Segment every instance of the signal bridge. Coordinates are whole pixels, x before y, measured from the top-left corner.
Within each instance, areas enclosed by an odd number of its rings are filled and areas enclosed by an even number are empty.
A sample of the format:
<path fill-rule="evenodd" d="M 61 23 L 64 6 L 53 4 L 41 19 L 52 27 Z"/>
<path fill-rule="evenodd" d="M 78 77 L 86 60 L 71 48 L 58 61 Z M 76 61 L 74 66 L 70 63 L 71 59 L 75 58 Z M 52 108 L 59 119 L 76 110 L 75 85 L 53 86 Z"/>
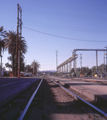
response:
<path fill-rule="evenodd" d="M 98 72 L 98 51 L 103 51 L 104 53 L 104 66 L 105 64 L 105 56 L 106 55 L 106 62 L 107 64 L 107 54 L 106 54 L 105 53 L 105 50 L 107 52 L 107 49 L 74 49 L 72 53 L 72 56 L 66 60 L 58 66 L 57 67 L 57 72 L 59 73 L 63 72 L 61 73 L 68 73 L 72 68 L 72 61 L 73 63 L 73 67 L 75 71 L 76 69 L 76 59 L 78 58 L 78 54 L 75 53 L 78 51 L 95 51 L 96 53 L 96 72 Z"/>

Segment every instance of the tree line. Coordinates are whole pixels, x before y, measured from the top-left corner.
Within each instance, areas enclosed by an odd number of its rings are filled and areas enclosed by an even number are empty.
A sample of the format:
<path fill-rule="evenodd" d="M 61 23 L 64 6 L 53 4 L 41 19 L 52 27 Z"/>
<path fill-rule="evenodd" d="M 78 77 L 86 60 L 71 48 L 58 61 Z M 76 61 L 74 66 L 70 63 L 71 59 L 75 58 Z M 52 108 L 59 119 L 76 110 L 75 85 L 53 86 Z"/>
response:
<path fill-rule="evenodd" d="M 83 76 L 87 77 L 90 76 L 95 76 L 97 73 L 97 76 L 102 74 L 105 75 L 107 71 L 107 66 L 103 64 L 99 65 L 101 66 L 98 66 L 97 72 L 96 70 L 96 66 L 91 67 L 93 68 L 84 67 L 80 68 L 76 68 L 76 70 L 75 72 L 73 68 L 70 72 L 70 76 L 82 77 Z"/>
<path fill-rule="evenodd" d="M 14 76 L 18 76 L 15 74 L 16 62 L 16 56 L 17 58 L 16 53 L 16 41 L 17 33 L 15 31 L 11 31 L 9 30 L 8 32 L 4 30 L 3 26 L 1 26 L 0 29 L 0 57 L 2 57 L 2 52 L 7 51 L 8 51 L 9 55 L 10 56 L 6 59 L 12 63 L 7 62 L 5 65 L 6 67 L 12 70 L 13 77 Z M 26 54 L 28 47 L 26 41 L 24 37 L 22 37 L 18 39 L 18 48 L 17 48 L 18 50 L 20 46 L 20 52 L 21 50 L 20 55 L 20 71 L 24 71 L 26 67 L 25 68 L 24 60 L 25 56 L 24 55 Z M 32 69 L 32 64 L 33 66 L 33 72 L 35 73 L 40 65 L 37 61 L 33 61 L 30 66 Z M 21 39 L 21 44 L 19 44 L 19 40 Z M 2 67 L 2 62 L 1 65 Z"/>

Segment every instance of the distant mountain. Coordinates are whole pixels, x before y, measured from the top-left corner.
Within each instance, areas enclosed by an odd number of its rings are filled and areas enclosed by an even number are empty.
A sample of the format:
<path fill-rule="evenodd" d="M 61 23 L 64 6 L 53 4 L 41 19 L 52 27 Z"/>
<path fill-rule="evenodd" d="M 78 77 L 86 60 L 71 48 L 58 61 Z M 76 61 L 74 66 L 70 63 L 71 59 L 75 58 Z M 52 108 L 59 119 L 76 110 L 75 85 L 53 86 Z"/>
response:
<path fill-rule="evenodd" d="M 42 73 L 48 73 L 57 72 L 54 70 L 45 70 L 41 71 L 38 72 Z"/>

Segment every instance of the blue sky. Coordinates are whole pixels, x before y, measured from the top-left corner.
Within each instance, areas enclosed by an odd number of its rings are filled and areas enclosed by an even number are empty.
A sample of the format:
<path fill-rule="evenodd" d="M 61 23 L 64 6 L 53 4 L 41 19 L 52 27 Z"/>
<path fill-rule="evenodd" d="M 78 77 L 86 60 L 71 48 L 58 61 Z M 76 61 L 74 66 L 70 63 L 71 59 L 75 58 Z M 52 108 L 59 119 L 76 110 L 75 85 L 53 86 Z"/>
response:
<path fill-rule="evenodd" d="M 60 64 L 64 61 L 71 56 L 73 48 L 74 49 L 103 49 L 107 44 L 107 0 L 26 0 L 0 0 L 0 26 L 4 26 L 4 29 L 8 31 L 9 30 L 16 31 L 17 21 L 17 2 L 22 8 L 22 18 L 23 22 L 22 31 L 22 36 L 24 36 L 27 42 L 28 47 L 28 51 L 25 55 L 25 63 L 27 64 L 31 64 L 34 59 L 39 62 L 41 66 L 39 70 L 55 70 L 56 68 L 56 50 L 58 50 L 58 64 Z M 80 53 L 82 53 L 83 60 L 82 61 L 82 65 L 85 66 L 91 67 L 96 65 L 96 59 L 95 57 L 96 53 L 94 52 L 88 52 L 79 51 L 81 52 L 77 52 L 78 56 L 77 63 L 77 67 L 80 67 Z M 103 63 L 104 59 L 103 60 L 104 52 L 98 52 L 98 63 L 99 65 Z M 8 63 L 7 56 L 9 56 L 8 52 L 4 52 L 3 57 L 3 65 L 4 67 L 7 61 Z M 58 36 L 65 37 L 65 38 L 56 37 L 47 35 L 39 32 L 43 32 L 54 35 Z M 67 38 L 71 38 L 72 39 L 67 39 Z M 81 41 L 81 40 L 85 40 L 86 41 Z"/>

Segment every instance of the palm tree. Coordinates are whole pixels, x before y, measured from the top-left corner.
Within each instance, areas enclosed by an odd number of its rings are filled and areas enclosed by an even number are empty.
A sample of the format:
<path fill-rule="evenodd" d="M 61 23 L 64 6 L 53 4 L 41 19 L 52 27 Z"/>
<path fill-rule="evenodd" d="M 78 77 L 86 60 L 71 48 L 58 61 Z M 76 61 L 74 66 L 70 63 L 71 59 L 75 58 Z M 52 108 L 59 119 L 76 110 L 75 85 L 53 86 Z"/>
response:
<path fill-rule="evenodd" d="M 1 35 L 0 40 L 0 55 L 1 57 L 1 52 L 4 51 L 4 42 L 1 37 L 3 36 L 4 30 L 2 25 L 0 28 L 0 37 Z"/>
<path fill-rule="evenodd" d="M 2 51 L 4 51 L 4 42 L 3 39 L 2 41 L 0 37 L 0 51 L 1 63 L 1 72 L 2 70 L 2 53 L 1 55 Z"/>
<path fill-rule="evenodd" d="M 33 69 L 33 74 L 36 75 L 37 71 L 40 66 L 40 64 L 36 61 L 34 60 L 31 65 L 31 66 Z"/>
<path fill-rule="evenodd" d="M 2 51 L 4 51 L 4 41 L 2 40 L 2 36 L 3 37 L 5 32 L 3 28 L 3 26 L 1 26 L 0 29 L 0 37 L 1 35 L 0 40 L 0 51 L 1 63 L 1 69 L 2 69 L 2 53 L 1 55 Z M 2 71 L 2 70 L 1 70 L 1 71 Z"/>
<path fill-rule="evenodd" d="M 8 50 L 8 53 L 11 54 L 12 58 L 12 72 L 14 76 L 15 70 L 15 53 L 16 49 L 15 51 L 16 47 L 16 32 L 12 31 L 10 31 L 6 33 L 6 37 L 7 36 L 4 40 L 5 45 L 5 49 Z"/>
<path fill-rule="evenodd" d="M 5 37 L 5 35 L 6 31 L 4 29 L 2 25 L 0 28 L 0 35 L 1 37 Z"/>
<path fill-rule="evenodd" d="M 6 50 L 8 50 L 8 53 L 12 55 L 12 71 L 14 76 L 15 74 L 15 67 L 16 53 L 16 36 L 17 36 L 16 32 L 12 31 L 10 31 L 6 33 L 6 39 L 4 39 L 5 47 Z M 22 57 L 24 53 L 25 54 L 27 51 L 27 45 L 25 40 L 22 36 L 21 41 L 21 47 L 20 45 L 21 51 L 21 55 Z M 18 42 L 19 44 L 19 39 Z"/>
<path fill-rule="evenodd" d="M 4 31 L 3 26 L 1 26 L 0 29 L 0 36 L 2 36 Z"/>
<path fill-rule="evenodd" d="M 4 42 L 0 37 L 0 55 L 1 57 L 1 52 L 4 51 Z"/>

